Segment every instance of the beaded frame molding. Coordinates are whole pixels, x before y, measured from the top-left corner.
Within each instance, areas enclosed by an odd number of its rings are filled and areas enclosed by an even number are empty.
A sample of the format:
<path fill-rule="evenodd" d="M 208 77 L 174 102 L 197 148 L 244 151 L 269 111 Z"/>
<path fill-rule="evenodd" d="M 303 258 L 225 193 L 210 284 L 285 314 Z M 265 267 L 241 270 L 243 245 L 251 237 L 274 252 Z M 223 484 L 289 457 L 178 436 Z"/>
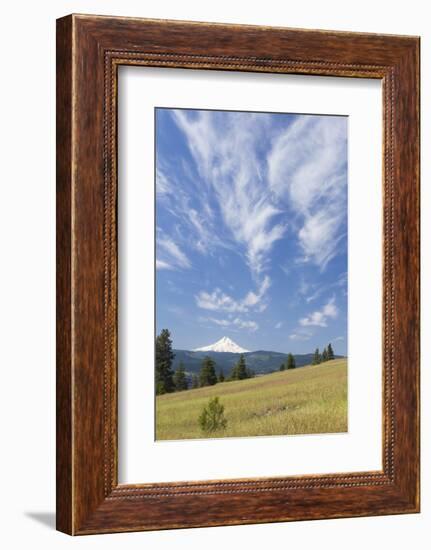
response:
<path fill-rule="evenodd" d="M 71 15 L 57 20 L 57 529 L 69 534 L 83 534 L 419 512 L 419 38 L 415 37 L 110 17 Z M 383 257 L 382 274 L 383 296 L 383 410 L 382 471 L 268 478 L 126 485 L 118 483 L 117 333 L 117 68 L 122 65 L 332 76 L 381 79 L 383 86 Z"/>

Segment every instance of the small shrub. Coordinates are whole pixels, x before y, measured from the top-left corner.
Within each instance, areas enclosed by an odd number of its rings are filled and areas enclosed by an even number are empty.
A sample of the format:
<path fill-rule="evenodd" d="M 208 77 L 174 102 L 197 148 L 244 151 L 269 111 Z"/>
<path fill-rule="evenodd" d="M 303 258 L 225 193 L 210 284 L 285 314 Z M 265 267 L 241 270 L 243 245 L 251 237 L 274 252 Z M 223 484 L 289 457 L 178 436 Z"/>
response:
<path fill-rule="evenodd" d="M 218 397 L 213 397 L 215 398 L 210 399 L 208 405 L 204 407 L 199 417 L 199 423 L 201 430 L 205 433 L 211 433 L 216 431 L 225 429 L 227 426 L 227 420 L 224 415 L 224 406 L 220 402 Z"/>

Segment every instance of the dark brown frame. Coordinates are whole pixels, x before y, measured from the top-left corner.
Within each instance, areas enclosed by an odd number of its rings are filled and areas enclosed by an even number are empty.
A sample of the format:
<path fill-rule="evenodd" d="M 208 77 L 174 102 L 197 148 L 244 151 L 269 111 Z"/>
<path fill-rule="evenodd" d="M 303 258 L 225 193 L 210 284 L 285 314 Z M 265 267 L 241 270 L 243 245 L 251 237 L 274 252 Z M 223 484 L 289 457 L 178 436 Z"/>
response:
<path fill-rule="evenodd" d="M 419 38 L 414 37 L 123 18 L 73 15 L 57 20 L 57 529 L 70 534 L 81 534 L 404 513 L 419 512 Z M 384 140 L 383 184 L 384 202 L 383 331 L 383 471 L 199 482 L 118 485 L 117 476 L 117 344 L 116 157 L 116 113 L 117 67 L 124 64 L 202 69 L 339 76 L 381 79 L 383 84 Z"/>

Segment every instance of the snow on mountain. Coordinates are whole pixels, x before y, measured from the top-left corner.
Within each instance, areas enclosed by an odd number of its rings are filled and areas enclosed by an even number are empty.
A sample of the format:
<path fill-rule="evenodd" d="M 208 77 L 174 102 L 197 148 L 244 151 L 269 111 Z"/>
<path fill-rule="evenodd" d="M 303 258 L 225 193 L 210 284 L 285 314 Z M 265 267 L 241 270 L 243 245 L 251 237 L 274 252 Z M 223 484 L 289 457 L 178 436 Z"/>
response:
<path fill-rule="evenodd" d="M 192 351 L 207 351 L 220 352 L 241 353 L 245 353 L 250 351 L 241 347 L 229 338 L 227 337 L 222 337 L 220 340 L 211 345 L 204 347 L 198 348 Z"/>

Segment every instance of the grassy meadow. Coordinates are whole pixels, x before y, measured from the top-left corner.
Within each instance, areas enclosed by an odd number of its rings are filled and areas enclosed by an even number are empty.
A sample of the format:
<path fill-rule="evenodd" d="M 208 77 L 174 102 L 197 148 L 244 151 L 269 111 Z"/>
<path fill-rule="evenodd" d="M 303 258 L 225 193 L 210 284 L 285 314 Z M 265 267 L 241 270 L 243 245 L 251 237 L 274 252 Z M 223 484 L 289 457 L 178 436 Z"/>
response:
<path fill-rule="evenodd" d="M 315 366 L 308 366 L 284 371 L 244 380 L 219 383 L 213 386 L 156 396 L 156 440 L 190 439 L 214 437 L 267 436 L 291 434 L 335 433 L 347 431 L 347 358 L 331 360 Z M 198 419 L 201 412 L 211 398 L 219 396 L 227 422 L 227 428 L 213 433 L 209 436 L 200 429 Z"/>

